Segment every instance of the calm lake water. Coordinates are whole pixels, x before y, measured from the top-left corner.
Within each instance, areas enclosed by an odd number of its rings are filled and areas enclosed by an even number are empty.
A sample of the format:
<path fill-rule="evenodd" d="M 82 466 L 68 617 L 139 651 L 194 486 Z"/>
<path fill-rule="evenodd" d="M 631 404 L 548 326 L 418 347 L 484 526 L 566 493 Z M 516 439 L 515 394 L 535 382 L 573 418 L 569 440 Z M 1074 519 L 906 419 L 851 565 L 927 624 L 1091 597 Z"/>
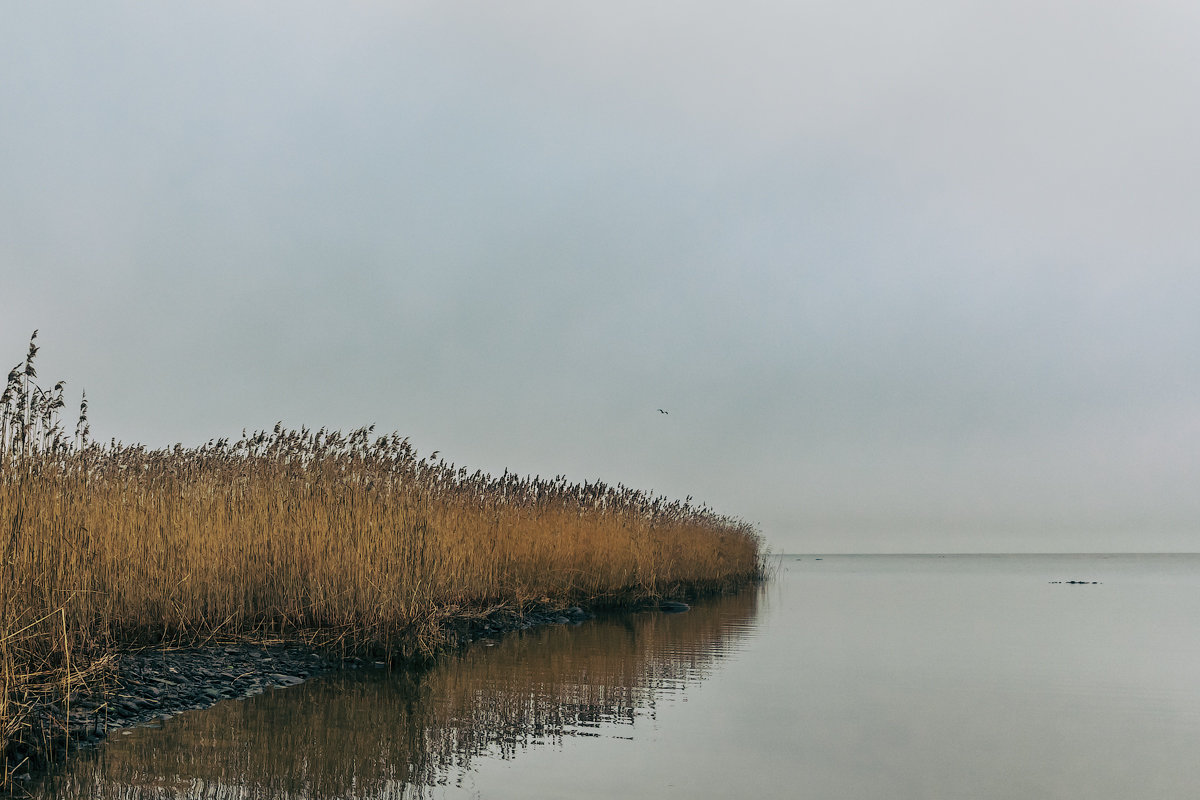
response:
<path fill-rule="evenodd" d="M 353 671 L 172 718 L 156 728 L 138 728 L 72 760 L 66 772 L 36 790 L 42 798 L 110 797 L 281 798 L 888 798 L 1195 798 L 1200 787 L 1200 555 L 1022 556 L 784 556 L 776 578 L 763 589 L 700 604 L 685 614 L 638 613 L 511 635 L 489 646 L 482 643 L 418 676 Z M 1100 581 L 1097 585 L 1055 584 L 1067 580 Z"/>

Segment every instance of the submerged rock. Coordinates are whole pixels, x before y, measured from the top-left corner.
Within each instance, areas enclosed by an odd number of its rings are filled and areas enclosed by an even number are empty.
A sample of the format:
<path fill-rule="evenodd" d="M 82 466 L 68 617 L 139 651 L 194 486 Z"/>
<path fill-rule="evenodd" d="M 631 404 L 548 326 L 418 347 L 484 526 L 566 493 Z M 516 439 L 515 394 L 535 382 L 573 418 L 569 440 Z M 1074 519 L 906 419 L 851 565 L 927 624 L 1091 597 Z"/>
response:
<path fill-rule="evenodd" d="M 659 609 L 666 613 L 682 613 L 690 610 L 690 606 L 684 602 L 669 600 L 664 600 L 659 603 Z"/>
<path fill-rule="evenodd" d="M 268 676 L 272 681 L 281 686 L 291 686 L 301 683 L 304 679 L 297 676 L 278 673 L 273 673 Z"/>

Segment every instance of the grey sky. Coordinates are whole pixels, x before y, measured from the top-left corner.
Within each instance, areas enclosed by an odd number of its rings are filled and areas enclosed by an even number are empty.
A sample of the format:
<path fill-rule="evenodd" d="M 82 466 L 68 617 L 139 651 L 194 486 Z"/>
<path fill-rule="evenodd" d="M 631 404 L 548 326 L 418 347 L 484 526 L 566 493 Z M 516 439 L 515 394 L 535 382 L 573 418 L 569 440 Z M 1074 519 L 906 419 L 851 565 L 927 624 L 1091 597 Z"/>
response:
<path fill-rule="evenodd" d="M 1200 43 L 1200 6 L 1181 2 L 639 2 L 599 3 L 208 3 L 193 7 L 116 3 L 6 3 L 0 46 L 0 346 L 15 364 L 33 327 L 41 328 L 43 374 L 89 391 L 96 434 L 151 443 L 193 442 L 274 424 L 350 427 L 373 422 L 468 467 L 602 479 L 703 499 L 721 511 L 758 522 L 776 548 L 813 551 L 1200 550 Z"/>

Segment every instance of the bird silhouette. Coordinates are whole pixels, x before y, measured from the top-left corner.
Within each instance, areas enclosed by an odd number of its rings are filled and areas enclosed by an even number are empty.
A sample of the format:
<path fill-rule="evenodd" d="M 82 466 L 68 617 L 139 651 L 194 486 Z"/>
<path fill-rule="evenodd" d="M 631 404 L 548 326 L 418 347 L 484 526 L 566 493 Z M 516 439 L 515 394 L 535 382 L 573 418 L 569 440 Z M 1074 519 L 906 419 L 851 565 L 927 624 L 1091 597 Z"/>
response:
<path fill-rule="evenodd" d="M 662 414 L 668 414 L 670 413 L 661 408 L 659 408 L 658 411 Z"/>

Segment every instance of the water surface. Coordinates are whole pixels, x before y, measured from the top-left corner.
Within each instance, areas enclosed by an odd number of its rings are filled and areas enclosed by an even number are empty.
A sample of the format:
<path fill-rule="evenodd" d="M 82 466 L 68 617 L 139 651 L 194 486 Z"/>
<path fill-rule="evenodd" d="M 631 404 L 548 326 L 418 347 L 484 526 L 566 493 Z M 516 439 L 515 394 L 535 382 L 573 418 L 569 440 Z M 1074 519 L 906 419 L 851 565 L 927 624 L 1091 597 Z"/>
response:
<path fill-rule="evenodd" d="M 699 604 L 686 614 L 638 613 L 537 630 L 474 646 L 421 675 L 347 672 L 166 720 L 160 727 L 136 729 L 72 760 L 64 773 L 36 789 L 40 797 L 392 798 L 729 798 L 1191 798 L 1200 790 L 1200 556 L 784 556 L 775 580 L 763 589 Z"/>

